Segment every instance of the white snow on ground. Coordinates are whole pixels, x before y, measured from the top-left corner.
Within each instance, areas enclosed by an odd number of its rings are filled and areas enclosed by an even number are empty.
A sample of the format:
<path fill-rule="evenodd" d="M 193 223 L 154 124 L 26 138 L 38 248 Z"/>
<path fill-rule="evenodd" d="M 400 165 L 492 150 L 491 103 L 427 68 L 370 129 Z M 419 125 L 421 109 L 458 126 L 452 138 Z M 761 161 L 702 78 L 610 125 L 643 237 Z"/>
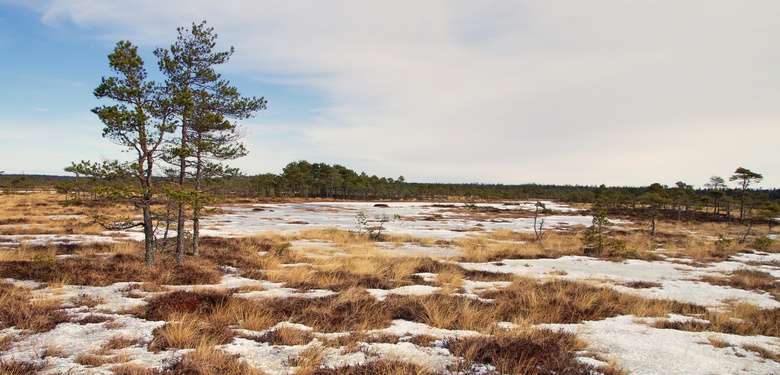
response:
<path fill-rule="evenodd" d="M 118 350 L 113 354 L 123 354 L 128 355 L 130 359 L 128 363 L 141 365 L 149 367 L 161 367 L 164 361 L 173 357 L 175 351 L 167 351 L 156 353 L 149 352 L 143 346 L 152 340 L 152 330 L 166 322 L 152 322 L 124 315 L 108 314 L 106 316 L 112 318 L 110 330 L 105 327 L 110 322 L 84 324 L 72 323 L 62 323 L 50 331 L 38 334 L 26 335 L 15 334 L 19 341 L 15 342 L 11 349 L 0 355 L 0 361 L 9 361 L 13 360 L 37 362 L 41 361 L 40 357 L 44 350 L 50 349 L 62 353 L 55 356 L 48 356 L 43 360 L 48 364 L 43 373 L 55 374 L 62 373 L 112 373 L 108 370 L 112 365 L 107 364 L 97 368 L 92 368 L 76 363 L 75 359 L 78 354 L 98 350 L 114 337 L 120 337 L 132 340 L 138 340 L 139 344 L 123 349 Z M 0 337 L 12 331 L 7 329 L 0 331 Z"/>
<path fill-rule="evenodd" d="M 248 235 L 270 231 L 296 231 L 314 228 L 331 227 L 347 230 L 357 230 L 357 213 L 363 213 L 372 225 L 378 225 L 383 214 L 389 219 L 383 226 L 383 232 L 390 234 L 406 234 L 418 237 L 434 237 L 447 240 L 464 237 L 474 230 L 492 230 L 502 228 L 527 231 L 533 231 L 533 218 L 510 218 L 497 221 L 478 221 L 459 213 L 451 212 L 453 208 L 466 208 L 462 203 L 458 205 L 414 202 L 389 202 L 387 207 L 375 207 L 373 202 L 315 202 L 292 204 L 270 204 L 222 207 L 227 213 L 211 216 L 203 220 L 203 235 L 225 236 Z M 591 225 L 591 216 L 548 215 L 545 219 L 546 227 L 551 228 L 564 226 Z M 524 202 L 517 205 L 491 204 L 475 204 L 479 209 L 488 207 L 503 210 L 508 212 L 520 210 L 533 211 L 533 202 Z M 546 202 L 549 208 L 561 213 L 574 213 L 580 211 L 552 202 Z M 442 215 L 435 221 L 422 220 L 433 215 Z"/>
<path fill-rule="evenodd" d="M 703 276 L 723 276 L 736 269 L 753 267 L 740 262 L 731 261 L 711 264 L 705 267 L 695 267 L 683 264 L 664 261 L 627 260 L 622 262 L 615 262 L 580 256 L 567 256 L 556 259 L 511 260 L 489 263 L 460 263 L 466 269 L 506 273 L 543 278 L 554 277 L 569 280 L 595 280 L 625 293 L 632 293 L 656 299 L 667 299 L 713 307 L 720 307 L 730 301 L 739 301 L 753 304 L 766 308 L 779 308 L 780 303 L 767 293 L 760 293 L 696 281 Z M 636 289 L 623 286 L 616 283 L 624 284 L 633 281 L 656 282 L 662 285 L 658 287 Z"/>
<path fill-rule="evenodd" d="M 441 290 L 442 288 L 425 285 L 412 285 L 410 286 L 404 286 L 389 290 L 375 289 L 366 289 L 370 294 L 378 300 L 381 301 L 385 300 L 389 295 L 428 295 L 433 294 Z"/>
<path fill-rule="evenodd" d="M 655 319 L 619 316 L 603 320 L 565 325 L 541 325 L 545 328 L 562 329 L 575 333 L 587 343 L 591 351 L 633 374 L 780 374 L 780 363 L 763 358 L 743 345 L 754 345 L 780 354 L 780 339 L 773 337 L 732 335 L 708 332 L 690 332 L 650 327 Z M 74 362 L 78 354 L 97 349 L 115 336 L 138 340 L 138 344 L 111 353 L 128 355 L 131 364 L 156 367 L 188 350 L 153 353 L 146 349 L 153 329 L 165 322 L 151 322 L 121 314 L 128 308 L 145 303 L 142 297 L 152 295 L 141 291 L 126 283 L 118 283 L 104 287 L 64 286 L 52 288 L 34 282 L 5 279 L 17 286 L 32 289 L 35 298 L 58 298 L 74 320 L 45 333 L 30 334 L 11 328 L 0 329 L 0 337 L 13 336 L 12 348 L 0 353 L 0 361 L 21 360 L 39 360 L 45 348 L 57 349 L 60 354 L 46 358 L 48 365 L 43 373 L 110 373 L 110 364 L 92 368 Z M 725 277 L 739 268 L 756 269 L 780 278 L 780 254 L 754 253 L 735 256 L 726 261 L 696 267 L 678 262 L 632 260 L 613 262 L 585 257 L 563 257 L 558 259 L 506 260 L 499 262 L 462 264 L 465 268 L 530 276 L 544 280 L 551 278 L 588 281 L 651 298 L 670 299 L 717 308 L 736 300 L 768 308 L 780 308 L 780 303 L 766 294 L 697 282 L 703 276 Z M 223 208 L 227 213 L 210 217 L 204 235 L 233 236 L 254 234 L 269 231 L 293 231 L 321 227 L 334 227 L 356 231 L 356 214 L 361 211 L 375 223 L 377 215 L 400 215 L 402 219 L 385 222 L 386 232 L 447 240 L 468 236 L 475 229 L 486 231 L 502 228 L 530 231 L 533 219 L 526 218 L 477 221 L 429 203 L 388 203 L 390 207 L 374 207 L 372 203 L 339 203 L 270 204 Z M 364 343 L 357 346 L 357 351 L 345 353 L 341 349 L 324 347 L 321 343 L 329 334 L 313 332 L 315 339 L 307 345 L 275 346 L 239 337 L 220 349 L 241 355 L 241 359 L 270 374 L 288 374 L 295 370 L 286 362 L 308 348 L 321 348 L 325 365 L 333 367 L 359 363 L 378 358 L 396 358 L 420 364 L 431 369 L 443 369 L 459 360 L 440 347 L 419 347 L 403 340 L 416 335 L 428 335 L 436 338 L 462 337 L 476 332 L 442 330 L 419 323 L 397 320 L 388 328 L 367 333 L 396 335 L 403 341 L 397 344 Z M 328 290 L 299 291 L 277 283 L 240 278 L 238 269 L 224 268 L 225 274 L 218 284 L 211 285 L 163 287 L 168 290 L 231 289 L 246 287 L 253 290 L 234 294 L 248 299 L 298 297 L 318 298 L 336 294 Z M 116 241 L 110 236 L 37 235 L 33 236 L 0 236 L 0 241 L 36 243 Z M 448 248 L 404 244 L 400 246 L 393 245 L 379 251 L 394 251 L 400 254 L 432 254 L 449 257 Z M 441 288 L 419 285 L 386 290 L 372 289 L 370 293 L 380 300 L 392 294 L 420 295 L 438 292 Z M 509 283 L 462 280 L 463 295 L 474 297 L 479 291 L 506 287 Z M 590 216 L 551 215 L 545 219 L 546 227 L 590 224 Z M 533 210 L 533 202 L 524 202 L 520 205 L 476 205 L 509 210 Z M 77 324 L 78 320 L 90 314 L 101 314 L 112 320 L 101 323 Z M 623 286 L 630 281 L 658 282 L 658 287 L 634 289 Z M 86 297 L 98 304 L 90 309 L 73 305 Z M 569 208 L 548 202 L 547 206 L 561 212 L 575 212 Z M 305 250 L 307 245 L 300 241 L 292 245 L 299 251 Z M 429 282 L 435 280 L 436 274 L 418 274 Z M 582 360 L 602 364 L 583 353 Z M 442 215 L 435 221 L 421 220 L 432 215 Z M 714 347 L 712 342 L 727 343 L 726 347 Z M 313 248 L 329 244 L 309 243 Z M 669 317 L 673 319 L 691 319 L 687 317 Z M 337 248 L 325 252 L 338 253 Z"/>
<path fill-rule="evenodd" d="M 769 349 L 777 353 L 780 349 L 780 341 L 777 337 L 754 336 L 749 337 L 711 332 L 689 332 L 670 329 L 660 329 L 649 327 L 655 319 L 637 318 L 630 316 L 620 316 L 599 321 L 590 321 L 579 324 L 546 324 L 545 328 L 562 329 L 576 334 L 604 357 L 616 360 L 621 367 L 630 371 L 632 375 L 677 374 L 776 374 L 780 372 L 780 364 L 760 357 L 757 353 L 744 349 L 741 345 L 755 345 Z M 710 344 L 710 338 L 733 345 L 728 347 L 718 348 Z"/>
<path fill-rule="evenodd" d="M 34 235 L 0 235 L 0 246 L 13 247 L 17 247 L 22 244 L 33 245 L 50 245 L 96 243 L 116 243 L 121 242 L 112 236 L 100 235 L 63 234 L 61 235 L 53 234 L 38 234 Z"/>

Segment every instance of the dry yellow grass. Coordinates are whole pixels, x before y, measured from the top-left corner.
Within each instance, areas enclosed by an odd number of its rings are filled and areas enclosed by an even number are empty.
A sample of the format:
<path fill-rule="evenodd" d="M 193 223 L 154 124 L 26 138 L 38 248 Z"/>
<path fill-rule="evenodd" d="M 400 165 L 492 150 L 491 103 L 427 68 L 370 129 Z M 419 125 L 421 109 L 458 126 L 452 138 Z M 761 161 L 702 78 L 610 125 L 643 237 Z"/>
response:
<path fill-rule="evenodd" d="M 170 373 L 179 374 L 210 374 L 233 375 L 261 375 L 264 373 L 247 364 L 246 362 L 240 361 L 236 355 L 231 355 L 206 343 L 195 346 L 195 351 L 186 354 L 176 361 L 170 364 L 167 369 Z"/>
<path fill-rule="evenodd" d="M 116 222 L 138 217 L 141 212 L 131 205 L 109 204 L 103 204 L 92 202 L 67 202 L 64 196 L 58 194 L 40 193 L 32 193 L 30 194 L 16 194 L 4 195 L 0 203 L 0 235 L 79 234 L 98 235 L 103 233 L 106 229 L 96 223 L 95 216 L 103 216 L 107 222 Z"/>
<path fill-rule="evenodd" d="M 318 374 L 326 354 L 326 347 L 315 345 L 316 346 L 311 346 L 299 353 L 298 356 L 290 360 L 290 365 L 296 367 L 295 371 L 295 375 L 313 375 Z"/>
<path fill-rule="evenodd" d="M 120 354 L 111 356 L 105 355 L 97 354 L 93 352 L 82 352 L 77 355 L 74 362 L 87 366 L 93 367 L 97 367 L 101 366 L 105 364 L 118 364 L 127 362 L 130 360 L 130 356 L 126 354 Z"/>
<path fill-rule="evenodd" d="M 272 310 L 267 306 L 239 298 L 232 298 L 225 304 L 220 305 L 212 311 L 211 319 L 235 325 L 239 328 L 255 331 L 259 331 L 267 329 L 274 325 L 279 321 L 271 313 Z"/>
<path fill-rule="evenodd" d="M 177 313 L 169 315 L 167 323 L 153 331 L 154 339 L 149 345 L 149 348 L 153 350 L 164 350 L 168 348 L 193 348 L 199 343 L 200 329 L 200 325 L 197 314 Z"/>
<path fill-rule="evenodd" d="M 583 255 L 582 243 L 579 237 L 580 233 L 576 231 L 561 232 L 549 230 L 545 231 L 541 243 L 537 241 L 534 233 L 521 232 L 504 229 L 497 230 L 455 241 L 460 249 L 459 260 L 470 262 L 485 262 L 506 259 L 553 258 L 566 255 Z"/>
<path fill-rule="evenodd" d="M 435 280 L 434 285 L 442 288 L 440 293 L 449 294 L 461 291 L 461 287 L 463 283 L 465 276 L 463 272 L 459 269 L 455 268 L 447 268 L 438 273 Z"/>

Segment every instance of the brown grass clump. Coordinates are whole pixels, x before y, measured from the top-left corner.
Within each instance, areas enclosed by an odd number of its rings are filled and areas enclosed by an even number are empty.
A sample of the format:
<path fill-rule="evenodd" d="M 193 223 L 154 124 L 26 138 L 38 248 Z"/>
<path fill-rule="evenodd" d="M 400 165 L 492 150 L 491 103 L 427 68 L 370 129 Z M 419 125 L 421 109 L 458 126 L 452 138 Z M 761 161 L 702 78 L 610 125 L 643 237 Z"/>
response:
<path fill-rule="evenodd" d="M 226 326 L 217 324 L 213 321 L 207 320 L 199 320 L 195 314 L 175 314 L 170 317 L 170 321 L 164 325 L 154 329 L 152 333 L 154 337 L 148 348 L 153 351 L 165 350 L 169 348 L 195 348 L 201 345 L 221 345 L 226 344 L 232 341 L 234 336 L 233 331 Z"/>
<path fill-rule="evenodd" d="M 703 307 L 671 301 L 649 299 L 621 293 L 607 287 L 595 287 L 582 282 L 555 280 L 548 282 L 539 282 L 532 278 L 517 278 L 510 286 L 501 290 L 483 292 L 480 297 L 494 299 L 494 310 L 498 321 L 526 322 L 531 324 L 548 323 L 578 323 L 584 320 L 600 320 L 608 317 L 631 314 L 638 316 L 664 316 L 669 313 L 688 314 L 705 312 Z"/>
<path fill-rule="evenodd" d="M 448 269 L 437 274 L 436 279 L 433 285 L 442 288 L 440 293 L 447 294 L 463 291 L 461 287 L 465 276 L 464 273 L 457 269 Z"/>
<path fill-rule="evenodd" d="M 390 312 L 386 306 L 378 301 L 363 289 L 353 288 L 342 292 L 339 295 L 316 299 L 296 298 L 270 299 L 261 302 L 272 308 L 274 316 L 281 321 L 287 320 L 293 323 L 298 323 L 306 325 L 319 332 L 343 332 L 357 330 L 379 329 L 389 327 L 391 320 Z"/>
<path fill-rule="evenodd" d="M 297 357 L 291 358 L 287 361 L 290 366 L 296 367 L 295 375 L 310 375 L 316 373 L 320 367 L 326 354 L 326 348 L 318 345 L 312 345 L 300 352 Z"/>
<path fill-rule="evenodd" d="M 423 323 L 437 328 L 475 330 L 480 331 L 489 330 L 495 320 L 495 314 L 493 306 L 487 303 L 460 296 L 455 296 L 439 294 L 424 296 L 391 296 L 387 298 L 386 302 L 393 315 L 393 319 L 403 319 Z"/>
<path fill-rule="evenodd" d="M 463 262 L 490 262 L 508 259 L 529 259 L 552 258 L 568 255 L 583 255 L 584 248 L 580 239 L 579 231 L 571 231 L 561 232 L 549 230 L 544 233 L 541 244 L 537 241 L 534 233 L 516 232 L 504 230 L 500 230 L 455 241 L 461 252 L 455 260 Z"/>
<path fill-rule="evenodd" d="M 11 334 L 6 334 L 2 336 L 0 336 L 0 351 L 4 351 L 9 349 L 13 341 L 14 336 Z"/>
<path fill-rule="evenodd" d="M 756 290 L 767 292 L 772 294 L 776 297 L 780 296 L 780 284 L 776 278 L 770 274 L 762 271 L 745 268 L 741 268 L 734 271 L 728 278 L 716 277 L 703 277 L 702 280 L 715 285 L 722 285 L 740 289 L 755 291 Z"/>
<path fill-rule="evenodd" d="M 374 333 L 370 334 L 360 331 L 353 331 L 346 335 L 338 335 L 340 336 L 325 339 L 323 345 L 327 347 L 338 348 L 344 348 L 341 352 L 355 352 L 361 350 L 358 346 L 359 343 L 386 343 L 395 344 L 401 341 L 397 335 L 389 334 L 378 334 Z"/>
<path fill-rule="evenodd" d="M 296 288 L 301 290 L 318 289 L 326 289 L 338 292 L 356 287 L 370 289 L 391 289 L 399 285 L 391 280 L 385 279 L 377 275 L 363 274 L 352 273 L 344 269 L 337 269 L 333 270 L 317 270 L 307 274 L 307 278 L 299 278 L 287 281 L 286 287 Z"/>
<path fill-rule="evenodd" d="M 166 367 L 164 373 L 195 375 L 210 375 L 214 374 L 229 375 L 261 375 L 265 373 L 252 367 L 245 362 L 239 360 L 237 355 L 231 355 L 224 352 L 209 345 L 199 345 L 196 350 L 181 357 L 169 363 Z"/>
<path fill-rule="evenodd" d="M 341 367 L 335 369 L 325 368 L 321 368 L 313 372 L 306 374 L 319 375 L 407 375 L 411 374 L 420 375 L 440 375 L 439 373 L 431 371 L 419 365 L 397 360 L 382 359 L 382 360 L 369 361 L 359 365 Z"/>
<path fill-rule="evenodd" d="M 220 306 L 225 305 L 230 297 L 229 292 L 208 290 L 206 291 L 176 291 L 153 297 L 145 307 L 143 312 L 140 317 L 149 320 L 170 320 L 170 317 L 176 314 L 196 314 L 202 316 L 208 315 Z"/>
<path fill-rule="evenodd" d="M 226 303 L 219 306 L 211 312 L 208 318 L 223 325 L 234 325 L 239 328 L 256 331 L 265 330 L 283 320 L 279 317 L 274 316 L 273 311 L 273 307 L 265 303 L 252 301 L 240 298 L 230 297 Z"/>
<path fill-rule="evenodd" d="M 662 285 L 661 283 L 649 281 L 633 281 L 626 283 L 625 286 L 635 289 L 644 289 L 648 288 L 661 287 Z"/>
<path fill-rule="evenodd" d="M 90 314 L 82 318 L 74 321 L 74 322 L 82 325 L 91 324 L 98 324 L 106 322 L 110 322 L 114 320 L 114 318 L 107 316 L 95 314 Z"/>
<path fill-rule="evenodd" d="M 59 309 L 59 304 L 51 301 L 32 301 L 29 292 L 25 289 L 15 287 L 7 283 L 0 283 L 0 320 L 3 328 L 15 327 L 19 329 L 31 330 L 37 333 L 49 331 L 54 328 L 57 324 L 69 321 L 69 317 Z"/>
<path fill-rule="evenodd" d="M 760 335 L 780 337 L 780 308 L 770 309 L 763 309 L 753 305 L 744 303 L 731 306 L 731 311 L 721 312 L 707 310 L 698 320 L 676 321 L 660 320 L 653 323 L 653 327 L 658 328 L 700 332 L 704 331 L 734 334 L 745 336 Z"/>
<path fill-rule="evenodd" d="M 94 367 L 98 367 L 109 363 L 114 364 L 127 362 L 130 358 L 128 356 L 124 355 L 109 356 L 86 352 L 82 352 L 76 356 L 74 362 L 87 366 Z"/>
<path fill-rule="evenodd" d="M 253 237 L 230 238 L 212 237 L 204 237 L 200 239 L 200 248 L 201 256 L 216 264 L 234 267 L 244 270 L 249 270 L 261 268 L 262 256 L 257 253 L 262 252 L 268 252 L 280 244 L 274 240 L 266 237 L 253 236 Z"/>
<path fill-rule="evenodd" d="M 96 352 L 98 354 L 106 354 L 111 351 L 125 348 L 141 344 L 143 340 L 139 339 L 129 339 L 119 335 L 116 335 L 110 339 L 104 344 L 101 346 L 100 351 Z"/>
<path fill-rule="evenodd" d="M 274 345 L 283 345 L 288 346 L 308 344 L 314 337 L 311 332 L 288 326 L 282 326 L 255 337 L 250 338 L 258 342 L 265 342 Z"/>
<path fill-rule="evenodd" d="M 85 306 L 91 308 L 103 303 L 103 301 L 101 298 L 92 296 L 87 294 L 79 294 L 79 295 L 70 299 L 69 301 L 74 307 L 78 307 Z"/>
<path fill-rule="evenodd" d="M 476 363 L 493 365 L 498 374 L 592 374 L 596 372 L 593 366 L 582 363 L 578 361 L 574 352 L 583 349 L 584 345 L 576 340 L 573 334 L 543 330 L 524 330 L 500 333 L 490 336 L 483 336 L 464 338 L 448 342 L 444 345 L 455 355 L 467 359 L 466 368 Z"/>
<path fill-rule="evenodd" d="M 449 273 L 461 275 L 465 278 L 476 281 L 511 281 L 514 277 L 512 274 L 477 270 L 468 270 L 455 263 L 440 261 L 429 258 L 419 258 L 420 260 L 416 272 L 426 272 L 439 274 L 443 274 Z"/>
<path fill-rule="evenodd" d="M 312 279 L 299 284 L 292 284 L 296 287 L 308 289 L 313 288 L 326 288 L 336 290 L 342 290 L 354 287 L 385 289 L 390 289 L 402 286 L 417 284 L 421 281 L 412 275 L 421 271 L 434 261 L 426 257 L 397 257 L 377 255 L 375 256 L 352 256 L 340 258 L 330 258 L 321 263 Z"/>
<path fill-rule="evenodd" d="M 158 375 L 163 374 L 159 371 L 153 370 L 140 365 L 130 364 L 123 364 L 112 367 L 111 370 L 115 375 Z"/>
<path fill-rule="evenodd" d="M 46 363 L 38 363 L 23 361 L 7 361 L 0 359 L 0 374 L 7 375 L 21 375 L 36 374 L 40 371 L 44 369 Z"/>
<path fill-rule="evenodd" d="M 59 260 L 44 258 L 40 260 L 0 262 L 0 274 L 17 279 L 50 282 L 60 280 L 66 280 L 75 285 L 105 286 L 117 282 L 157 282 L 162 284 L 177 285 L 210 284 L 218 282 L 222 274 L 212 262 L 202 258 L 187 258 L 182 266 L 177 266 L 170 257 L 161 257 L 156 268 L 152 268 L 145 266 L 143 259 L 140 255 L 117 254 L 108 258 L 100 256 L 70 258 Z"/>
<path fill-rule="evenodd" d="M 197 320 L 196 316 L 188 314 L 183 314 L 179 316 L 171 316 L 177 320 L 165 323 L 163 326 L 153 329 L 152 335 L 155 337 L 149 345 L 149 349 L 156 352 L 170 348 L 177 348 L 181 349 L 188 348 L 195 348 L 200 341 L 201 337 L 201 325 Z"/>
<path fill-rule="evenodd" d="M 744 344 L 742 347 L 743 349 L 757 353 L 762 358 L 776 362 L 780 362 L 780 353 L 774 352 L 763 347 L 755 345 Z"/>

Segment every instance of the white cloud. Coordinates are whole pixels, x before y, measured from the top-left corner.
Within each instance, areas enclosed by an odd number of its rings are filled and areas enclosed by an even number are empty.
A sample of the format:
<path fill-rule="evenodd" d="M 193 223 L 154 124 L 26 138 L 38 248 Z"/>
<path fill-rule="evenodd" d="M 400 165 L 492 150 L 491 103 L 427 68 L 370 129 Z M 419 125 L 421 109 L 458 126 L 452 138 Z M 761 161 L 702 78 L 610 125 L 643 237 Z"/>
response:
<path fill-rule="evenodd" d="M 718 2 L 707 1 L 559 2 L 525 1 L 380 1 L 158 1 L 52 0 L 43 7 L 43 21 L 51 25 L 69 21 L 107 41 L 126 39 L 145 46 L 165 46 L 173 41 L 176 27 L 207 19 L 220 36 L 221 46 L 234 45 L 237 51 L 226 72 L 279 84 L 294 85 L 323 95 L 314 113 L 288 120 L 295 123 L 295 137 L 287 137 L 277 145 L 263 143 L 261 133 L 249 140 L 262 156 L 285 162 L 306 157 L 312 161 L 333 160 L 349 167 L 388 176 L 403 174 L 415 181 L 454 181 L 642 184 L 665 179 L 703 179 L 743 165 L 765 173 L 765 184 L 780 185 L 780 169 L 765 156 L 780 134 L 775 120 L 780 116 L 779 23 L 780 4 L 773 1 Z M 738 141 L 747 134 L 755 136 L 749 149 L 741 148 Z"/>

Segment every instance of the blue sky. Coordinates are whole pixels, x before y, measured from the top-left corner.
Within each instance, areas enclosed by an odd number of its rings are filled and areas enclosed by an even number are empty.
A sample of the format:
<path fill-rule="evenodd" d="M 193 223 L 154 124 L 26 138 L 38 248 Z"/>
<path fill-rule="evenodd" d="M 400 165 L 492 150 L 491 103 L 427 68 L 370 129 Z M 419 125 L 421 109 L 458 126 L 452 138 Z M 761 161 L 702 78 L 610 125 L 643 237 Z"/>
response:
<path fill-rule="evenodd" d="M 417 182 L 451 182 L 646 185 L 655 182 L 672 185 L 679 180 L 699 186 L 713 174 L 727 178 L 740 166 L 765 175 L 761 187 L 780 187 L 780 165 L 774 158 L 780 133 L 780 2 L 772 1 L 514 1 L 238 1 L 0 0 L 0 169 L 7 173 L 58 174 L 73 161 L 128 157 L 101 135 L 102 124 L 89 110 L 104 103 L 91 94 L 102 76 L 110 76 L 106 57 L 120 39 L 138 45 L 153 79 L 156 75 L 155 47 L 167 47 L 176 40 L 176 28 L 205 20 L 219 35 L 217 49 L 237 48 L 230 62 L 217 70 L 245 95 L 267 98 L 269 108 L 243 123 L 250 155 L 232 163 L 248 174 L 277 173 L 289 162 L 299 160 L 339 164 L 358 171 Z"/>

